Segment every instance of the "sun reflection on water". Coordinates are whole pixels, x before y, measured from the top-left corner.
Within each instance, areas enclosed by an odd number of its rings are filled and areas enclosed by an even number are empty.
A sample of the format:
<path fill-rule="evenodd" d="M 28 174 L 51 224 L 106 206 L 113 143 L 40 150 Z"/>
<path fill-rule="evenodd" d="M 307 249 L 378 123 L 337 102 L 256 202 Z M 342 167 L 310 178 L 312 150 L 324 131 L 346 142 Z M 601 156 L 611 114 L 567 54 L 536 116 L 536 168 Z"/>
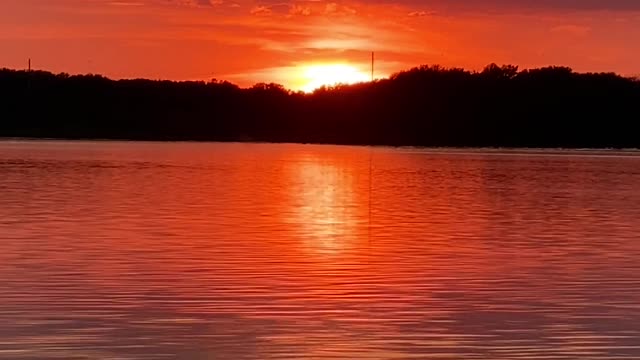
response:
<path fill-rule="evenodd" d="M 330 254 L 336 254 L 352 246 L 361 233 L 363 219 L 361 215 L 363 204 L 359 204 L 358 187 L 358 180 L 354 173 L 353 165 L 349 166 L 344 166 L 338 161 L 307 156 L 301 159 L 291 168 L 294 188 L 290 192 L 294 197 L 294 222 L 300 224 L 305 247 L 315 252 Z"/>

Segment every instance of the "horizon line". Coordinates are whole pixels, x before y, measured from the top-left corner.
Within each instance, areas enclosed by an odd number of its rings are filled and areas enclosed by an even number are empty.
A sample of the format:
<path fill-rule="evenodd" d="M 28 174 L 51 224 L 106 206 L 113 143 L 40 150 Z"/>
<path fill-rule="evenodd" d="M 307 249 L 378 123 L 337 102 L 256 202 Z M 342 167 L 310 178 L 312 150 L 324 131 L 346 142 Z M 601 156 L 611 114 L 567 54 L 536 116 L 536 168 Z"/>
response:
<path fill-rule="evenodd" d="M 489 66 L 496 65 L 501 67 L 506 66 L 515 66 L 518 74 L 525 71 L 554 68 L 563 68 L 570 69 L 573 74 L 614 74 L 617 76 L 631 80 L 640 81 L 640 73 L 626 75 L 613 71 L 576 71 L 571 66 L 565 65 L 549 65 L 534 67 L 521 68 L 517 65 L 505 63 L 499 64 L 494 61 L 484 66 L 483 70 L 469 69 L 463 67 L 453 66 L 446 66 L 438 64 L 422 64 L 407 68 L 390 74 L 386 76 L 375 77 L 370 80 L 362 81 L 355 83 L 335 83 L 332 85 L 327 85 L 322 87 L 330 88 L 338 86 L 346 86 L 373 83 L 390 79 L 394 76 L 403 73 L 414 70 L 419 70 L 423 68 L 439 68 L 443 71 L 454 70 L 461 70 L 473 74 L 479 74 Z M 139 77 L 112 77 L 99 73 L 72 73 L 64 71 L 57 72 L 50 70 L 34 68 L 29 60 L 29 67 L 24 69 L 4 67 L 0 67 L 0 71 L 11 71 L 31 73 L 36 72 L 42 72 L 49 73 L 53 75 L 67 75 L 71 77 L 90 76 L 96 76 L 104 78 L 111 81 L 132 81 L 137 80 L 178 83 L 227 83 L 235 86 L 241 89 L 250 89 L 258 85 L 278 85 L 289 91 L 308 93 L 299 89 L 296 90 L 277 82 L 269 82 L 259 81 L 247 86 L 241 86 L 232 81 L 213 77 L 206 79 L 177 79 L 161 78 Z"/>

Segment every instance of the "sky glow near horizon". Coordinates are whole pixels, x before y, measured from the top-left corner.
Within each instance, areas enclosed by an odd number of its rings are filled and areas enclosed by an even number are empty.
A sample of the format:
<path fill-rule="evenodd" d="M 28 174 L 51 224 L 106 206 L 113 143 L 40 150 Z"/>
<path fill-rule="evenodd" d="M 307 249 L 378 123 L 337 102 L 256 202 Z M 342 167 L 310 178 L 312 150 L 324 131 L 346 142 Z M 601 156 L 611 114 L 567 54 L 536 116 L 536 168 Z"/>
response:
<path fill-rule="evenodd" d="M 640 73 L 640 1 L 620 0 L 538 0 L 457 0 L 345 1 L 151 0 L 0 0 L 0 67 L 24 68 L 31 57 L 34 67 L 55 72 L 98 73 L 114 78 L 140 78 L 183 80 L 228 80 L 246 87 L 258 82 L 275 82 L 296 90 L 309 90 L 325 83 L 367 81 L 370 77 L 370 53 L 376 51 L 376 78 L 422 64 L 438 64 L 478 70 L 490 62 L 518 64 L 523 68 L 565 64 L 579 71 L 614 71 L 628 76 Z"/>

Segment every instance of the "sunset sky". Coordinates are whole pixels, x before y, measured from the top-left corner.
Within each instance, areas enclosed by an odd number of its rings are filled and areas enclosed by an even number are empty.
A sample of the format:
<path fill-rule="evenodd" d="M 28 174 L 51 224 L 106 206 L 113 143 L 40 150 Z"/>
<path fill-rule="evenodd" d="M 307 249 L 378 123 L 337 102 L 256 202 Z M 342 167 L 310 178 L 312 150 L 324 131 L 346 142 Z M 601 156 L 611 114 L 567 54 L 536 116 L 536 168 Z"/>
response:
<path fill-rule="evenodd" d="M 312 72 L 326 70 L 326 65 L 359 68 L 358 77 L 369 72 L 371 50 L 376 52 L 378 77 L 421 64 L 438 64 L 478 69 L 491 62 L 517 64 L 524 68 L 548 65 L 568 65 L 579 71 L 615 71 L 625 75 L 640 75 L 640 4 L 638 0 L 375 0 L 367 1 L 203 0 L 0 0 L 0 67 L 25 68 L 29 57 L 33 59 L 34 67 L 55 72 L 84 73 L 99 73 L 115 78 L 143 77 L 156 79 L 193 80 L 222 79 L 246 86 L 259 82 L 277 82 L 294 89 L 302 89 L 314 80 Z"/>

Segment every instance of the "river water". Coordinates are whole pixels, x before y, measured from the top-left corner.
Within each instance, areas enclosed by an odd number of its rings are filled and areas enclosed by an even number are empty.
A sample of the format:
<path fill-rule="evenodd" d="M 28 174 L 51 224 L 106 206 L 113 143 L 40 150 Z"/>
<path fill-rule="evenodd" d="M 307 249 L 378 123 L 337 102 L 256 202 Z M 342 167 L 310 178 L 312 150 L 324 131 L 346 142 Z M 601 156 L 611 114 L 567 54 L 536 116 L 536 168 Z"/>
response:
<path fill-rule="evenodd" d="M 443 150 L 256 144 L 5 141 L 0 143 L 0 359 L 582 359 L 640 359 L 640 156 L 632 152 Z"/>

